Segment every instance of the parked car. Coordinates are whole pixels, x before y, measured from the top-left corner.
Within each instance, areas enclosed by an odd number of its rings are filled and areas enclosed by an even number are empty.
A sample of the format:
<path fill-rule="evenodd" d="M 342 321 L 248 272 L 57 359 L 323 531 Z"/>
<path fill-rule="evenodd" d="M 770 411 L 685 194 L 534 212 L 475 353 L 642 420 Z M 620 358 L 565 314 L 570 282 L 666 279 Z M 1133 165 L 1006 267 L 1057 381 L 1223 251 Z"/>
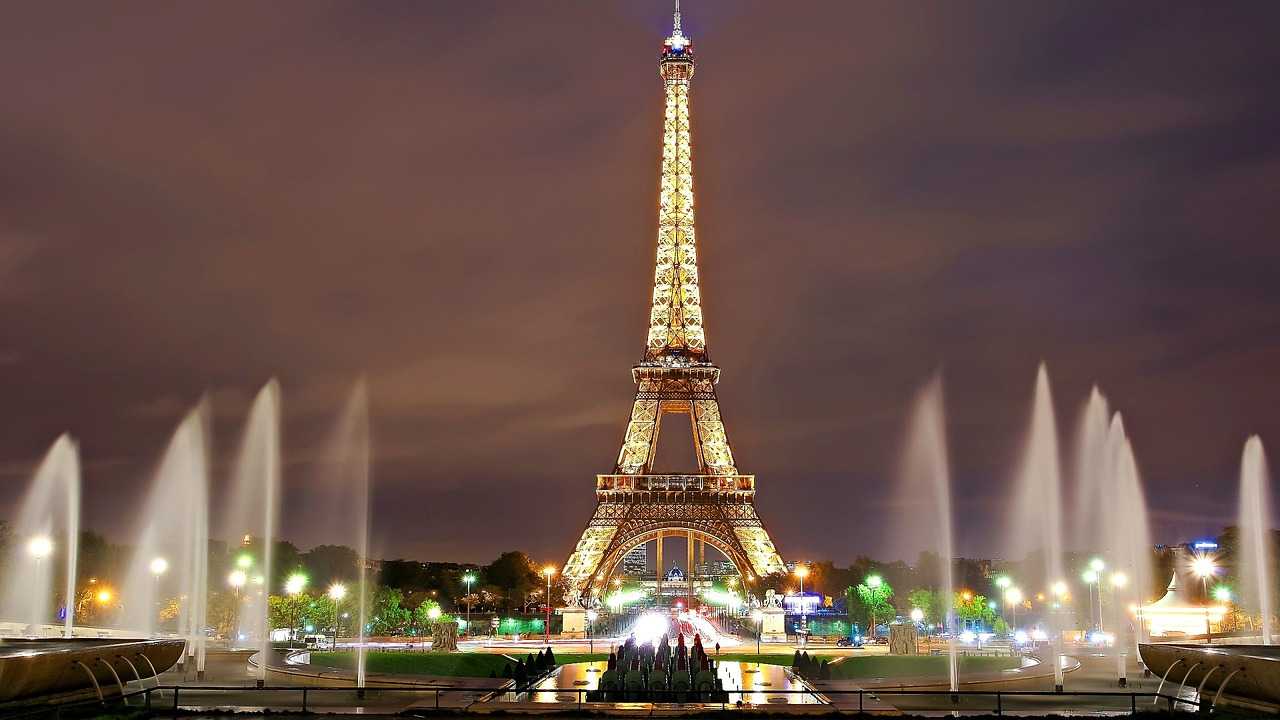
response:
<path fill-rule="evenodd" d="M 836 643 L 838 647 L 844 647 L 859 648 L 863 647 L 863 638 L 860 636 L 843 636 L 838 639 Z"/>

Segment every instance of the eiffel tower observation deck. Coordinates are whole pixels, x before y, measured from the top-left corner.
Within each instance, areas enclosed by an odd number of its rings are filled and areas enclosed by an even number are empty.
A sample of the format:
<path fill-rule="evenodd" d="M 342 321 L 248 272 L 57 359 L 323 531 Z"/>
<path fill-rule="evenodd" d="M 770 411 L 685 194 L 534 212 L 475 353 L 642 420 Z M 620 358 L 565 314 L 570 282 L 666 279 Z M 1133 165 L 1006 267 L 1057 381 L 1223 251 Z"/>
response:
<path fill-rule="evenodd" d="M 564 568 L 568 602 L 581 602 L 600 595 L 624 555 L 638 546 L 657 541 L 657 568 L 662 569 L 662 539 L 682 536 L 688 545 L 686 572 L 695 567 L 695 547 L 711 546 L 732 562 L 746 581 L 786 569 L 755 509 L 755 476 L 739 473 L 727 435 L 716 391 L 721 369 L 709 360 L 697 255 L 690 113 L 690 89 L 695 67 L 693 42 L 683 33 L 677 1 L 672 34 L 663 41 L 658 67 L 665 94 L 655 270 L 645 347 L 641 361 L 631 371 L 637 390 L 613 472 L 596 476 L 597 508 Z M 653 472 L 663 417 L 672 413 L 690 416 L 697 471 L 671 474 Z"/>

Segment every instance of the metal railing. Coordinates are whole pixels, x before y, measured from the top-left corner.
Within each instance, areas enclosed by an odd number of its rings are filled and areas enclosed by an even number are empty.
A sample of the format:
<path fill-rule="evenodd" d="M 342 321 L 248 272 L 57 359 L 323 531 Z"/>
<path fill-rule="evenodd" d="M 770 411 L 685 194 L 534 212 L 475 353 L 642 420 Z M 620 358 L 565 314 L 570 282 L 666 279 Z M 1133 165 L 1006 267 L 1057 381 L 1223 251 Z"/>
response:
<path fill-rule="evenodd" d="M 754 493 L 754 475 L 706 475 L 684 474 L 619 474 L 617 475 L 597 475 L 597 491 L 612 492 L 669 491 L 737 493 Z"/>
<path fill-rule="evenodd" d="M 69 709 L 116 703 L 154 713 L 180 714 L 219 708 L 309 712 L 338 707 L 367 709 L 380 706 L 402 713 L 409 708 L 397 708 L 384 702 L 388 696 L 415 696 L 428 702 L 418 709 L 465 711 L 473 704 L 482 703 L 488 712 L 525 697 L 533 701 L 538 695 L 553 694 L 559 704 L 581 710 L 618 702 L 674 705 L 707 710 L 771 706 L 770 697 L 805 695 L 835 711 L 860 713 L 882 709 L 882 698 L 895 697 L 943 700 L 948 706 L 924 708 L 897 708 L 903 710 L 945 710 L 949 712 L 1000 715 L 1011 709 L 1010 701 L 1038 698 L 1105 701 L 1107 707 L 1082 705 L 1074 709 L 1100 709 L 1123 712 L 1125 704 L 1131 714 L 1153 710 L 1163 699 L 1171 712 L 1182 704 L 1200 711 L 1203 701 L 1156 692 L 1129 691 L 976 690 L 842 689 L 761 689 L 716 691 L 723 700 L 712 702 L 696 699 L 698 691 L 617 691 L 623 698 L 598 702 L 587 700 L 587 695 L 596 691 L 584 688 L 400 687 L 371 687 L 361 690 L 348 686 L 228 686 L 169 685 L 144 688 L 110 696 L 104 701 L 93 699 L 38 706 L 0 715 L 7 720 L 48 716 L 58 717 Z M 1049 714 L 1063 707 L 1048 702 L 1016 710 L 1035 709 Z M 450 696 L 469 695 L 462 704 L 449 704 Z M 272 702 L 281 695 L 292 695 L 293 703 Z M 747 701 L 747 696 L 767 699 L 763 703 Z M 514 701 L 498 699 L 504 696 L 515 696 Z M 560 699 L 572 695 L 573 701 Z"/>

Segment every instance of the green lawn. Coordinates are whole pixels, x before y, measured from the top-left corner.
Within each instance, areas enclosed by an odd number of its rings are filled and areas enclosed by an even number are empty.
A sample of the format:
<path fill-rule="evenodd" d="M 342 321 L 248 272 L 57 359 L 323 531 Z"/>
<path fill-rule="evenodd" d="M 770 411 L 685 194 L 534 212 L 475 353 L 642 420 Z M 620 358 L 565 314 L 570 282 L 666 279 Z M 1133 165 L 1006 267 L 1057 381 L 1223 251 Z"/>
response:
<path fill-rule="evenodd" d="M 948 659 L 944 656 L 884 656 L 853 657 L 831 666 L 831 679 L 848 679 L 935 676 L 946 676 Z M 957 658 L 959 672 L 963 674 L 972 673 L 994 672 L 1019 667 L 1022 661 L 1018 657 L 964 656 Z"/>

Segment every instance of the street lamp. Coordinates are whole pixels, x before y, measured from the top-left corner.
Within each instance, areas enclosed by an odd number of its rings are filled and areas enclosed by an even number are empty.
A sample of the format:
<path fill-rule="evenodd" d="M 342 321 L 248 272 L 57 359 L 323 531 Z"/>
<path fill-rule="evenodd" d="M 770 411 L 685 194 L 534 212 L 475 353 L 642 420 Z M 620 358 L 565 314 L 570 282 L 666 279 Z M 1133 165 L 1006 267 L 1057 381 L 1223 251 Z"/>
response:
<path fill-rule="evenodd" d="M 544 628 L 545 640 L 549 645 L 550 639 L 550 634 L 551 596 L 551 578 L 556 574 L 556 567 L 548 565 L 543 568 L 543 573 L 546 579 L 546 619 Z"/>
<path fill-rule="evenodd" d="M 1012 612 L 1011 617 L 1012 625 L 1016 630 L 1016 620 L 1017 608 L 1023 599 L 1023 593 L 1018 587 L 1010 587 L 1004 591 L 1004 598 L 1011 608 Z"/>
<path fill-rule="evenodd" d="M 472 585 L 476 579 L 473 573 L 467 572 L 462 578 L 467 590 L 467 607 L 466 611 L 467 633 L 471 635 L 471 607 L 472 605 L 471 590 Z"/>
<path fill-rule="evenodd" d="M 875 621 L 875 610 L 877 590 L 882 586 L 883 582 L 881 576 L 873 574 L 866 578 L 865 583 L 871 591 L 871 602 L 869 607 L 870 623 L 870 637 L 876 637 L 877 631 Z"/>
<path fill-rule="evenodd" d="M 924 618 L 924 612 L 921 608 L 917 607 L 910 610 L 910 617 L 917 626 L 920 626 Z M 920 644 L 917 638 L 917 646 Z"/>
<path fill-rule="evenodd" d="M 295 597 L 302 592 L 307 584 L 308 580 L 307 576 L 302 573 L 293 573 L 286 579 L 285 588 L 286 594 L 291 597 Z M 292 648 L 294 629 L 297 624 L 297 613 L 296 602 L 290 602 L 290 617 L 289 638 L 290 648 Z"/>
<path fill-rule="evenodd" d="M 797 565 L 794 571 L 799 580 L 799 597 L 801 612 L 801 620 L 797 635 L 802 644 L 807 645 L 807 607 L 804 592 L 804 581 L 809 573 L 808 567 L 804 565 Z"/>
<path fill-rule="evenodd" d="M 756 623 L 757 635 L 757 656 L 759 656 L 761 652 L 762 623 L 764 615 L 762 611 L 758 608 L 752 611 L 751 616 Z"/>
<path fill-rule="evenodd" d="M 38 583 L 40 582 L 42 561 L 52 553 L 54 545 L 52 540 L 48 536 L 40 535 L 30 539 L 27 545 L 27 552 L 34 559 L 35 577 Z"/>
<path fill-rule="evenodd" d="M 1192 569 L 1195 575 L 1201 579 L 1203 593 L 1206 599 L 1205 608 L 1206 632 L 1206 644 L 1212 644 L 1212 635 L 1211 631 L 1207 584 L 1208 578 L 1214 575 L 1217 569 L 1214 559 L 1208 555 L 1199 555 L 1192 561 Z"/>
<path fill-rule="evenodd" d="M 334 582 L 329 587 L 327 591 L 327 596 L 334 604 L 335 608 L 334 637 L 334 642 L 335 648 L 339 632 L 339 625 L 337 621 L 337 605 L 343 601 L 348 595 L 348 590 L 345 584 L 338 582 Z"/>

